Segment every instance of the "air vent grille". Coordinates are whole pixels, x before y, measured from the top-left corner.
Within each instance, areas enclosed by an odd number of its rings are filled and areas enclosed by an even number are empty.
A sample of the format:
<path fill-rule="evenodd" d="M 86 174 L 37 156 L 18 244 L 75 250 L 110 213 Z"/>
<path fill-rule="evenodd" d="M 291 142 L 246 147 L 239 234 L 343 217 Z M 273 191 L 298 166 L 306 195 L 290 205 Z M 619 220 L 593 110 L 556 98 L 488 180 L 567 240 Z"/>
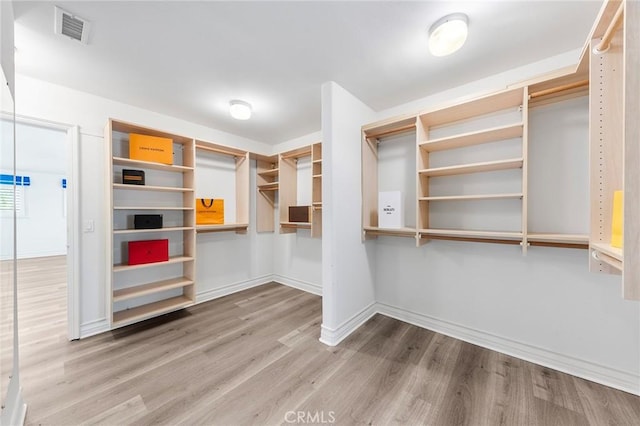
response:
<path fill-rule="evenodd" d="M 62 34 L 70 37 L 80 41 L 82 40 L 82 34 L 84 25 L 84 21 L 78 19 L 66 14 L 63 14 L 62 30 L 61 31 Z"/>
<path fill-rule="evenodd" d="M 87 42 L 89 27 L 89 22 L 58 7 L 55 7 L 55 28 L 54 26 L 55 33 L 63 35 L 86 44 Z"/>

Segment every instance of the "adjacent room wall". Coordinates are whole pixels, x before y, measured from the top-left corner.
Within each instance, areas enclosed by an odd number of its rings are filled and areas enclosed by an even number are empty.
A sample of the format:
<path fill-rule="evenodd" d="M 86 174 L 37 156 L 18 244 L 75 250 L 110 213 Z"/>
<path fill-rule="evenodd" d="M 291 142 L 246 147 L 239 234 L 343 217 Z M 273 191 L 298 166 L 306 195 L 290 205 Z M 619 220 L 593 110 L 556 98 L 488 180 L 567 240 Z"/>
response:
<path fill-rule="evenodd" d="M 360 137 L 362 125 L 375 120 L 375 112 L 333 81 L 322 85 L 323 190 L 323 234 L 322 247 L 323 269 L 323 318 L 321 341 L 330 345 L 335 345 L 375 313 L 375 297 L 374 293 L 376 250 L 374 243 L 361 241 L 361 146 Z"/>
<path fill-rule="evenodd" d="M 30 177 L 30 186 L 19 187 L 23 195 L 23 213 L 19 214 L 17 220 L 17 232 L 19 236 L 17 248 L 18 259 L 48 256 L 65 255 L 67 251 L 66 245 L 67 241 L 66 205 L 65 190 L 62 186 L 62 179 L 67 178 L 67 141 L 65 132 L 19 123 L 16 126 L 16 137 L 17 175 Z M 0 259 L 5 260 L 11 257 L 13 252 L 12 241 L 3 238 L 0 249 Z M 13 219 L 4 214 L 0 219 L 3 223 L 2 226 L 11 226 Z M 1 173 L 11 173 L 12 171 L 2 170 Z"/>

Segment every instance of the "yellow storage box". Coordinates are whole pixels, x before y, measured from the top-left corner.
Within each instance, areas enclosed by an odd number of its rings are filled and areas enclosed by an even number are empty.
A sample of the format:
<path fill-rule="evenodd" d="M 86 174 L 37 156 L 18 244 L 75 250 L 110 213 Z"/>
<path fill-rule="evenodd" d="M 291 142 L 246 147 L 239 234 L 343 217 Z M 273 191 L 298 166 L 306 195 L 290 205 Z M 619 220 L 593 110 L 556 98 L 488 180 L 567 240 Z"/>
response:
<path fill-rule="evenodd" d="M 224 199 L 210 199 L 196 198 L 196 225 L 207 225 L 224 224 Z"/>
<path fill-rule="evenodd" d="M 158 137 L 131 133 L 129 141 L 129 159 L 152 162 L 173 165 L 173 140 L 169 138 Z"/>
<path fill-rule="evenodd" d="M 612 220 L 611 245 L 613 247 L 619 248 L 623 248 L 623 191 L 614 191 L 613 203 Z"/>

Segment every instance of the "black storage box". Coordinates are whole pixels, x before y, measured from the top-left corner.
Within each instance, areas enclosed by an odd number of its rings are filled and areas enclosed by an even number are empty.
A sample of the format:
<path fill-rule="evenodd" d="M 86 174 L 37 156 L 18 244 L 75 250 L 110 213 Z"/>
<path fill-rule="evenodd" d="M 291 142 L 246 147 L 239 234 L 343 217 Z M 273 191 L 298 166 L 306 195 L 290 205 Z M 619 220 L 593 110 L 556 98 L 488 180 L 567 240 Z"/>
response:
<path fill-rule="evenodd" d="M 134 229 L 158 229 L 163 227 L 163 216 L 159 214 L 135 214 L 134 217 Z"/>
<path fill-rule="evenodd" d="M 289 206 L 289 222 L 297 222 L 306 223 L 310 222 L 310 214 L 311 206 Z"/>
<path fill-rule="evenodd" d="M 122 172 L 122 183 L 124 184 L 141 185 L 145 185 L 145 173 L 143 170 L 123 169 Z"/>

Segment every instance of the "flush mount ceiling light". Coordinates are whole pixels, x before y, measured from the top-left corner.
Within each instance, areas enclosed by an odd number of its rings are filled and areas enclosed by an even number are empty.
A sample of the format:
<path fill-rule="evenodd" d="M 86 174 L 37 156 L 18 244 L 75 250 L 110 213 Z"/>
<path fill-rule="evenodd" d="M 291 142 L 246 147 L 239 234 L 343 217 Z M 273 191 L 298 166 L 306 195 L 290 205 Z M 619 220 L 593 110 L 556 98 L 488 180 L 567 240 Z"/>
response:
<path fill-rule="evenodd" d="M 247 120 L 251 117 L 252 111 L 251 105 L 247 102 L 240 100 L 231 100 L 230 103 L 230 114 L 234 119 L 241 120 Z"/>
<path fill-rule="evenodd" d="M 466 40 L 468 32 L 468 18 L 465 14 L 457 13 L 445 16 L 434 23 L 429 30 L 429 50 L 433 56 L 445 56 L 453 53 L 462 47 Z"/>

